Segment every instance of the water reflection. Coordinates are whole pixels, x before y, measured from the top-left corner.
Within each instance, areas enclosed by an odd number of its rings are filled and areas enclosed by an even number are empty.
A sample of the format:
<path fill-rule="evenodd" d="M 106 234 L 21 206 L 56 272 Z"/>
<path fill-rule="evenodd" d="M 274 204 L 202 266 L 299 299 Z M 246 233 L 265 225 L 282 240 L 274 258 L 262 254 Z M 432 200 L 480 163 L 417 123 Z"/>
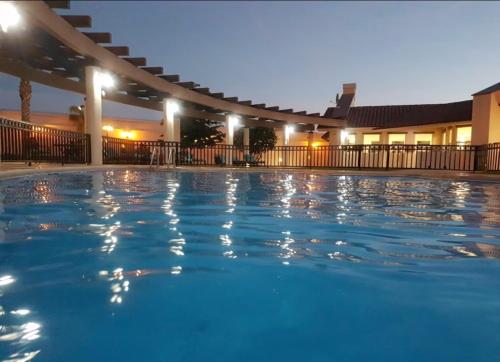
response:
<path fill-rule="evenodd" d="M 104 290 L 104 300 L 114 313 L 137 302 L 136 296 L 149 284 L 160 290 L 188 281 L 191 272 L 234 272 L 240 265 L 277 265 L 282 272 L 288 268 L 317 267 L 361 273 L 380 269 L 384 270 L 440 273 L 448 265 L 475 264 L 470 258 L 500 260 L 500 185 L 495 183 L 345 176 L 335 177 L 311 173 L 239 173 L 234 171 L 205 173 L 122 171 L 91 172 L 85 177 L 47 176 L 45 180 L 32 179 L 2 184 L 0 194 L 0 258 L 2 265 L 11 265 L 0 273 L 0 295 L 4 308 L 0 308 L 0 343 L 13 348 L 8 355 L 0 355 L 0 359 L 18 361 L 34 359 L 47 333 L 49 322 L 39 318 L 37 305 L 5 304 L 9 289 L 23 280 L 40 281 L 39 288 L 62 288 L 61 283 L 77 284 L 83 280 L 92 292 Z M 78 303 L 95 305 L 96 301 L 83 298 Z M 19 294 L 32 295 L 28 284 Z M 48 245 L 54 254 L 44 253 Z M 57 234 L 62 229 L 69 232 Z"/>
<path fill-rule="evenodd" d="M 236 195 L 238 187 L 239 179 L 234 177 L 231 172 L 226 174 L 225 185 L 226 189 L 225 196 L 225 200 L 227 207 L 225 213 L 230 214 L 224 218 L 226 219 L 222 225 L 222 229 L 226 229 L 225 233 L 219 235 L 219 239 L 221 243 L 225 250 L 222 253 L 223 256 L 234 260 L 237 256 L 231 248 L 232 243 L 233 243 L 230 235 L 230 231 L 234 225 L 233 215 L 232 215 L 235 211 L 238 199 L 237 199 Z"/>
<path fill-rule="evenodd" d="M 491 244 L 485 243 L 477 243 L 471 242 L 473 243 L 467 243 L 463 245 L 453 247 L 453 250 L 462 255 L 464 255 L 467 257 L 483 257 L 489 259 L 500 259 L 500 245 Z"/>
<path fill-rule="evenodd" d="M 177 256 L 184 256 L 184 248 L 186 244 L 186 240 L 182 232 L 178 229 L 178 225 L 181 221 L 179 217 L 176 213 L 174 209 L 175 201 L 176 197 L 180 184 L 176 177 L 169 176 L 166 183 L 167 195 L 163 203 L 162 208 L 165 214 L 168 218 L 169 229 L 175 236 L 169 240 L 170 248 L 169 247 L 170 252 Z"/>
<path fill-rule="evenodd" d="M 0 347 L 6 344 L 5 350 L 15 350 L 15 352 L 9 354 L 3 361 L 28 361 L 34 358 L 41 350 L 25 351 L 30 349 L 32 343 L 41 337 L 41 324 L 36 321 L 30 320 L 31 311 L 26 308 L 7 310 L 0 304 Z M 15 278 L 10 275 L 5 275 L 0 277 L 0 302 L 4 299 L 8 288 L 15 282 Z"/>

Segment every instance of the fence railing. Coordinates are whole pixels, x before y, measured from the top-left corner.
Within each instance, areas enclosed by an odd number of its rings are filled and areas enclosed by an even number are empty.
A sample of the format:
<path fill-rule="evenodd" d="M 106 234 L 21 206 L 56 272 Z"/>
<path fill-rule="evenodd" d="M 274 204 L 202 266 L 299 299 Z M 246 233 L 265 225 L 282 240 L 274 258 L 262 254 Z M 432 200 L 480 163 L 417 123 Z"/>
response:
<path fill-rule="evenodd" d="M 346 168 L 369 169 L 423 169 L 469 171 L 500 171 L 500 144 L 492 144 L 481 146 L 459 145 L 354 145 L 310 147 L 306 146 L 278 146 L 260 154 L 251 154 L 249 148 L 240 148 L 235 146 L 217 145 L 199 148 L 181 147 L 178 143 L 157 141 L 136 141 L 104 137 L 103 142 L 104 162 L 110 164 L 149 164 L 153 148 L 160 150 L 160 164 L 165 163 L 167 150 L 174 149 L 176 164 L 187 166 L 245 166 L 315 168 Z"/>
<path fill-rule="evenodd" d="M 484 166 L 483 165 L 483 170 L 487 171 L 491 171 L 500 172 L 500 143 L 495 143 L 486 145 L 479 147 L 483 147 L 483 153 L 481 162 Z"/>
<path fill-rule="evenodd" d="M 155 147 L 157 154 L 158 160 L 160 164 L 165 164 L 168 149 L 173 149 L 177 150 L 178 144 L 174 142 L 154 141 L 139 141 L 107 137 L 103 137 L 103 162 L 106 164 L 149 164 L 151 160 L 151 156 Z"/>
<path fill-rule="evenodd" d="M 0 118 L 0 153 L 1 161 L 49 162 L 72 163 L 86 163 L 90 162 L 90 136 L 87 134 L 40 126 L 26 122 L 16 121 Z"/>
<path fill-rule="evenodd" d="M 154 150 L 156 154 L 155 163 L 164 164 L 173 156 L 176 164 L 188 166 L 252 166 L 275 167 L 368 169 L 423 169 L 469 171 L 500 171 L 500 143 L 476 146 L 466 145 L 352 145 L 311 147 L 307 146 L 279 146 L 259 154 L 251 154 L 250 149 L 224 145 L 216 145 L 199 148 L 181 147 L 178 143 L 159 141 L 140 141 L 103 137 L 103 161 L 107 164 L 149 164 Z M 88 134 L 68 131 L 0 118 L 0 161 L 50 162 L 73 163 L 90 163 L 90 138 Z"/>

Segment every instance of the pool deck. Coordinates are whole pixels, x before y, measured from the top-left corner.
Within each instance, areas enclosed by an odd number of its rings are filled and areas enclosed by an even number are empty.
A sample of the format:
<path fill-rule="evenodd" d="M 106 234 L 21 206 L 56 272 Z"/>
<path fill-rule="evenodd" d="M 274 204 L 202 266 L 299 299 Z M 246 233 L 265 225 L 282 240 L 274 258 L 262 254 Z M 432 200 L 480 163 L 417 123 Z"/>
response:
<path fill-rule="evenodd" d="M 155 172 L 187 171 L 194 172 L 206 172 L 229 171 L 227 170 L 242 172 L 265 172 L 274 173 L 286 171 L 286 172 L 297 173 L 309 172 L 317 174 L 344 175 L 389 176 L 398 177 L 416 177 L 440 179 L 448 179 L 478 181 L 483 181 L 500 182 L 500 173 L 468 172 L 458 171 L 414 169 L 398 170 L 363 170 L 351 169 L 279 168 L 253 167 L 252 168 L 238 167 L 205 167 L 201 166 L 191 167 L 187 166 L 183 167 L 169 168 L 165 167 L 151 168 L 146 165 L 110 165 L 98 166 L 76 165 L 37 164 L 30 167 L 24 163 L 9 163 L 0 163 L 0 179 L 4 179 L 24 176 L 36 174 L 43 174 L 57 172 L 73 172 L 103 170 L 117 170 L 121 169 L 140 170 L 151 170 Z"/>

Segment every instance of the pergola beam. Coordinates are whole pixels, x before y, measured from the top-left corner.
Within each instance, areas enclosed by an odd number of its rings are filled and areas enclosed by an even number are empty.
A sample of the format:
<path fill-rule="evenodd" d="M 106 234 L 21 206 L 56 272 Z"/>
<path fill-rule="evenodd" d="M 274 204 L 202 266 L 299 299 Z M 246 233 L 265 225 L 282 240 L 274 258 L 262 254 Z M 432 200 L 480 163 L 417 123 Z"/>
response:
<path fill-rule="evenodd" d="M 276 120 L 291 123 L 309 123 L 335 127 L 345 127 L 345 121 L 321 117 L 320 115 L 301 115 L 278 112 L 272 109 L 264 109 L 240 104 L 224 99 L 220 99 L 191 90 L 176 83 L 172 83 L 158 77 L 121 59 L 96 43 L 111 42 L 111 33 L 81 33 L 54 12 L 42 1 L 17 2 L 19 11 L 22 12 L 27 21 L 41 28 L 66 46 L 85 57 L 94 58 L 100 67 L 117 75 L 142 84 L 159 92 L 167 93 L 181 101 L 186 101 L 212 109 L 237 114 L 243 117 L 253 117 Z"/>
<path fill-rule="evenodd" d="M 50 8 L 55 9 L 69 9 L 70 7 L 70 1 L 68 0 L 47 0 L 45 1 Z"/>
<path fill-rule="evenodd" d="M 100 43 L 112 43 L 112 38 L 111 33 L 107 32 L 82 32 L 83 36 L 84 35 L 94 42 L 99 44 Z"/>
<path fill-rule="evenodd" d="M 188 81 L 190 82 L 180 82 L 176 83 L 176 84 L 185 88 L 192 89 L 199 85 L 198 84 L 194 82 Z"/>
<path fill-rule="evenodd" d="M 70 80 L 63 77 L 36 69 L 20 61 L 3 58 L 0 58 L 0 72 L 6 73 L 17 77 L 27 79 L 37 83 L 56 88 L 85 95 L 85 83 L 81 81 Z M 116 92 L 107 92 L 104 99 L 121 103 L 162 112 L 164 107 L 161 102 L 141 99 Z M 220 122 L 225 122 L 225 116 L 223 115 L 198 110 L 188 107 L 183 107 L 183 111 L 182 115 L 189 118 L 200 118 Z"/>
<path fill-rule="evenodd" d="M 92 25 L 92 20 L 90 16 L 82 15 L 62 15 L 61 17 L 65 20 L 71 25 L 76 28 L 90 28 Z"/>
<path fill-rule="evenodd" d="M 194 90 L 200 93 L 206 94 L 209 95 L 210 93 L 210 89 L 205 87 L 206 88 L 194 88 Z"/>
<path fill-rule="evenodd" d="M 146 58 L 142 57 L 135 58 L 129 57 L 125 57 L 121 59 L 123 59 L 136 66 L 145 66 L 146 64 Z"/>
<path fill-rule="evenodd" d="M 139 68 L 153 75 L 158 75 L 163 73 L 163 67 L 143 67 Z"/>
<path fill-rule="evenodd" d="M 179 82 L 180 78 L 180 76 L 178 75 L 158 75 L 158 77 L 168 81 L 171 82 Z"/>
<path fill-rule="evenodd" d="M 129 47 L 127 46 L 105 46 L 104 48 L 110 52 L 117 56 L 129 56 Z"/>

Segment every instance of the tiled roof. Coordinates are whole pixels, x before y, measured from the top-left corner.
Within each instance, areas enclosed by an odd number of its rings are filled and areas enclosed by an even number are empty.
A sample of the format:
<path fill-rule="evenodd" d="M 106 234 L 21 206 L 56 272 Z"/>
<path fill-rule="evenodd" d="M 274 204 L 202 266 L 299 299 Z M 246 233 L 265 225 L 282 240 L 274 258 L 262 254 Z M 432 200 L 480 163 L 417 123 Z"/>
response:
<path fill-rule="evenodd" d="M 337 106 L 335 107 L 331 107 L 331 109 L 333 109 L 332 113 L 329 118 L 344 118 L 347 114 L 354 98 L 354 94 L 344 94 L 338 99 Z"/>
<path fill-rule="evenodd" d="M 500 82 L 498 83 L 493 85 L 480 91 L 473 94 L 473 96 L 489 94 L 500 90 Z"/>
<path fill-rule="evenodd" d="M 337 116 L 338 112 L 338 107 L 329 107 L 325 113 L 324 117 L 347 119 L 347 127 L 364 127 L 387 128 L 422 125 L 440 123 L 463 121 L 468 121 L 472 119 L 472 101 L 465 101 L 441 104 L 400 105 L 351 107 L 348 111 L 346 116 Z"/>

